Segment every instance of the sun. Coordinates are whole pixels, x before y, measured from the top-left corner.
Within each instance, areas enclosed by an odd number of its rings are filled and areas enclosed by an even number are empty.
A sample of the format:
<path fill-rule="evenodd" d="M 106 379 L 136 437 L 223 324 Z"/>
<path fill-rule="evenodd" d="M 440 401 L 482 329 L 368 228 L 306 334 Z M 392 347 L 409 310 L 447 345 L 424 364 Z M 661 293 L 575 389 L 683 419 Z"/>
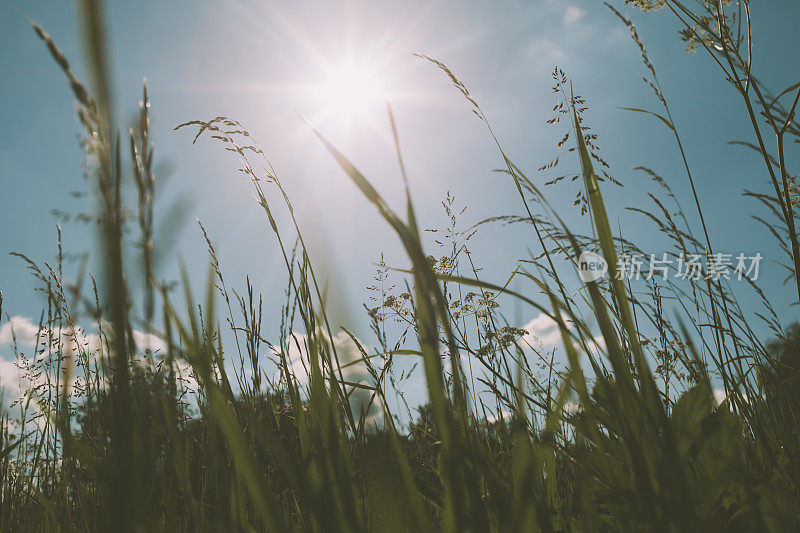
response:
<path fill-rule="evenodd" d="M 329 107 L 340 110 L 343 114 L 358 115 L 363 115 L 381 103 L 386 93 L 376 77 L 368 70 L 350 65 L 346 65 L 337 69 L 331 69 L 322 88 L 323 93 Z"/>
<path fill-rule="evenodd" d="M 385 78 L 374 66 L 349 62 L 337 65 L 326 65 L 316 89 L 318 104 L 321 108 L 322 114 L 347 121 L 368 119 L 372 119 L 382 111 L 388 98 L 388 88 Z"/>

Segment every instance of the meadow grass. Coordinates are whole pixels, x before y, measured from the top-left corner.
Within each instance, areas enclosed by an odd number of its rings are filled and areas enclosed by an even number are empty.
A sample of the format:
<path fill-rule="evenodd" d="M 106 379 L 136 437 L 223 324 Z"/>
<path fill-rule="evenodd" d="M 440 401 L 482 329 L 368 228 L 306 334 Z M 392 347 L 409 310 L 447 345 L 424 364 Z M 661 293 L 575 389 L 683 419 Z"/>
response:
<path fill-rule="evenodd" d="M 421 55 L 450 79 L 484 125 L 518 194 L 521 213 L 494 217 L 481 223 L 523 223 L 537 252 L 515 267 L 512 280 L 484 281 L 467 245 L 473 230 L 456 230 L 457 209 L 449 196 L 443 204 L 452 223 L 443 233 L 448 254 L 436 259 L 426 251 L 401 155 L 401 141 L 391 109 L 387 106 L 399 166 L 405 183 L 404 213 L 395 213 L 366 176 L 316 129 L 320 142 L 393 231 L 408 257 L 410 269 L 391 269 L 381 262 L 373 306 L 367 306 L 377 349 L 329 321 L 324 294 L 289 196 L 262 149 L 241 122 L 225 117 L 187 122 L 175 128 L 218 143 L 233 155 L 250 182 L 286 269 L 287 281 L 276 342 L 271 345 L 262 326 L 263 301 L 248 279 L 241 295 L 226 282 L 211 232 L 200 226 L 209 250 L 209 280 L 202 304 L 196 301 L 186 269 L 177 292 L 158 279 L 154 256 L 154 176 L 149 94 L 145 84 L 139 114 L 127 134 L 115 126 L 106 59 L 102 7 L 98 0 L 84 0 L 80 12 L 91 84 L 80 82 L 52 38 L 38 25 L 33 26 L 68 79 L 82 127 L 96 209 L 101 276 L 64 280 L 60 239 L 56 264 L 39 264 L 18 253 L 47 296 L 32 353 L 12 344 L 28 387 L 0 419 L 0 526 L 1 530 L 200 531 L 415 531 L 796 530 L 800 521 L 800 325 L 784 329 L 768 298 L 753 281 L 748 285 L 762 298 L 763 308 L 743 310 L 730 283 L 715 279 L 642 280 L 636 290 L 616 271 L 620 254 L 641 248 L 614 233 L 603 197 L 616 182 L 583 115 L 587 106 L 560 68 L 552 73 L 557 100 L 551 125 L 565 129 L 558 157 L 540 171 L 571 163 L 579 167 L 577 205 L 589 216 L 591 235 L 571 231 L 548 202 L 546 190 L 513 162 L 465 84 L 443 62 Z M 793 119 L 800 92 L 796 85 L 774 95 L 750 72 L 749 2 L 699 2 L 691 8 L 672 0 L 626 1 L 643 9 L 666 8 L 682 23 L 686 45 L 706 51 L 738 93 L 757 143 L 743 143 L 761 153 L 774 194 L 748 193 L 775 217 L 756 219 L 783 243 L 789 279 L 798 289 L 797 194 L 784 149 L 785 138 L 800 139 Z M 645 48 L 631 20 L 609 5 L 631 32 L 660 110 L 632 109 L 655 117 L 673 134 L 694 204 L 686 213 L 665 181 L 652 168 L 640 168 L 659 188 L 651 210 L 638 210 L 655 225 L 654 239 L 668 241 L 674 254 L 714 253 L 686 150 Z M 558 327 L 563 358 L 526 342 L 526 331 L 506 322 L 498 307 L 503 296 L 529 306 Z M 396 362 L 402 357 L 418 361 L 426 387 L 426 403 L 406 418 L 389 407 L 402 404 L 406 373 Z M 597 249 L 609 264 L 609 277 L 576 286 L 572 269 L 585 249 Z M 132 287 L 123 258 L 127 246 L 136 246 L 143 287 Z M 136 186 L 133 216 L 123 195 L 127 178 Z M 271 349 L 279 377 L 267 373 L 261 361 Z M 403 278 L 403 286 L 385 287 L 390 272 Z M 357 358 L 345 360 L 344 344 L 356 348 Z M 771 131 L 777 156 L 766 146 Z M 125 236 L 129 226 L 138 241 Z"/>

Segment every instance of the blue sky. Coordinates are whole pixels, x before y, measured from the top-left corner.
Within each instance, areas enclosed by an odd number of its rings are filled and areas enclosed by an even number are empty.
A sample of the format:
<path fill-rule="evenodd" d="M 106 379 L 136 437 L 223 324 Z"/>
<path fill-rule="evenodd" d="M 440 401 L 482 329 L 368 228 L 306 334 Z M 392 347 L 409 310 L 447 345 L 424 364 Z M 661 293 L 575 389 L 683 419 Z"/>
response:
<path fill-rule="evenodd" d="M 241 120 L 258 139 L 289 192 L 314 256 L 331 281 L 331 294 L 341 322 L 368 336 L 361 306 L 381 252 L 392 266 L 406 264 L 397 240 L 298 117 L 307 114 L 396 207 L 402 205 L 402 185 L 388 137 L 388 123 L 380 105 L 353 116 L 329 115 L 318 86 L 348 59 L 369 67 L 393 103 L 414 198 L 423 227 L 440 227 L 446 222 L 440 203 L 448 190 L 466 207 L 463 227 L 489 216 L 522 212 L 511 181 L 492 171 L 502 164 L 489 135 L 448 80 L 428 63 L 411 54 L 419 51 L 443 61 L 462 79 L 483 108 L 510 158 L 541 183 L 547 178 L 535 170 L 551 159 L 563 130 L 545 126 L 555 102 L 550 75 L 555 64 L 563 68 L 592 108 L 587 116 L 613 174 L 626 187 L 606 189 L 606 199 L 626 238 L 641 242 L 654 228 L 640 216 L 624 212 L 626 206 L 646 206 L 651 183 L 632 167 L 645 164 L 665 176 L 691 215 L 688 183 L 670 133 L 655 119 L 618 109 L 623 106 L 655 108 L 656 100 L 640 80 L 644 72 L 636 47 L 618 20 L 599 2 L 549 0 L 489 2 L 461 1 L 211 2 L 177 1 L 108 2 L 116 113 L 124 122 L 134 115 L 145 76 L 151 91 L 159 196 L 157 215 L 173 237 L 165 250 L 161 278 L 176 279 L 178 256 L 188 264 L 198 291 L 204 286 L 207 257 L 195 219 L 200 218 L 214 241 L 229 283 L 241 288 L 248 273 L 265 296 L 266 330 L 276 323 L 286 280 L 269 227 L 231 156 L 208 141 L 192 146 L 189 131 L 172 131 L 182 121 L 225 115 Z M 30 27 L 28 17 L 40 23 L 62 47 L 80 77 L 83 71 L 73 3 L 6 0 L 0 7 L 0 89 L 5 127 L 0 132 L 0 284 L 6 314 L 38 318 L 42 301 L 22 263 L 7 253 L 18 250 L 41 262 L 55 257 L 55 209 L 72 213 L 91 210 L 88 199 L 74 199 L 69 192 L 86 190 L 72 99 L 62 75 Z M 725 144 L 730 140 L 752 138 L 735 93 L 706 55 L 685 53 L 668 13 L 642 14 L 627 8 L 644 40 L 684 140 L 716 249 L 777 257 L 777 246 L 748 217 L 756 207 L 741 195 L 744 188 L 767 192 L 770 183 L 754 153 Z M 787 53 L 787 36 L 794 34 L 800 4 L 776 0 L 754 7 L 756 73 L 777 92 L 797 81 L 799 56 Z M 471 241 L 488 280 L 503 281 L 536 244 L 522 228 L 486 227 Z M 588 220 L 570 206 L 577 184 L 548 188 L 551 201 L 574 229 L 587 232 Z M 792 297 L 777 266 L 762 264 L 762 285 L 778 309 L 787 309 Z M 93 247 L 92 233 L 80 223 L 63 223 L 65 251 L 79 252 Z M 520 326 L 536 316 L 523 308 L 517 318 Z M 578 166 L 565 157 L 564 172 Z M 785 323 L 797 313 L 787 311 Z M 743 302 L 755 301 L 745 292 Z"/>

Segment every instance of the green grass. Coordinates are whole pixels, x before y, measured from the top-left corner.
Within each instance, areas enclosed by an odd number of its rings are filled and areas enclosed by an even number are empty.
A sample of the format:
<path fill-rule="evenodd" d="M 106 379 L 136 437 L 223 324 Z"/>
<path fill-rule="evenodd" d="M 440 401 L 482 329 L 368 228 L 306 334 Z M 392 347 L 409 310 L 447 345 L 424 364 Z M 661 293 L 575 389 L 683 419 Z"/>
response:
<path fill-rule="evenodd" d="M 557 103 L 551 125 L 565 128 L 557 160 L 580 169 L 577 205 L 589 215 L 590 236 L 569 230 L 547 200 L 547 190 L 511 161 L 469 89 L 443 63 L 421 55 L 446 74 L 486 127 L 521 201 L 521 212 L 484 221 L 522 224 L 532 232 L 520 249 L 536 249 L 508 280 L 484 281 L 467 244 L 470 232 L 457 231 L 457 211 L 451 196 L 443 203 L 452 224 L 443 231 L 447 256 L 430 256 L 416 218 L 391 107 L 388 112 L 406 195 L 404 213 L 394 212 L 365 175 L 318 131 L 314 132 L 354 186 L 368 199 L 397 236 L 411 264 L 405 271 L 381 265 L 368 314 L 375 334 L 375 349 L 328 320 L 324 294 L 289 197 L 258 143 L 240 122 L 224 117 L 185 123 L 175 128 L 223 145 L 249 179 L 286 268 L 287 282 L 278 331 L 262 329 L 262 300 L 248 279 L 241 295 L 226 282 L 211 232 L 201 226 L 209 252 L 209 280 L 202 304 L 195 301 L 186 269 L 178 292 L 157 278 L 153 237 L 155 181 L 146 85 L 138 118 L 126 134 L 114 124 L 106 64 L 101 5 L 86 0 L 80 11 L 91 85 L 80 82 L 47 32 L 33 26 L 68 79 L 84 131 L 97 219 L 101 277 L 64 281 L 60 238 L 57 264 L 38 264 L 19 254 L 47 297 L 34 353 L 14 348 L 30 386 L 0 420 L 0 530 L 197 531 L 429 531 L 630 531 L 791 531 L 800 526 L 800 325 L 783 330 L 769 299 L 753 282 L 763 308 L 742 310 L 730 284 L 710 280 L 642 281 L 636 289 L 615 275 L 619 253 L 639 249 L 613 231 L 604 198 L 616 183 L 583 116 L 586 105 L 561 69 L 554 70 Z M 792 120 L 800 92 L 793 86 L 774 97 L 749 71 L 749 4 L 699 2 L 695 12 L 675 0 L 657 1 L 685 25 L 683 40 L 706 51 L 742 97 L 744 119 L 750 120 L 774 195 L 751 193 L 775 218 L 756 218 L 784 243 L 788 270 L 798 282 L 797 194 L 784 151 L 784 138 L 800 139 Z M 669 241 L 676 254 L 713 252 L 685 148 L 653 66 L 631 21 L 612 8 L 633 34 L 661 112 L 634 109 L 654 116 L 673 133 L 694 200 L 692 213 L 684 212 L 669 186 L 652 169 L 641 168 L 661 189 L 653 200 L 654 241 Z M 513 299 L 550 318 L 561 332 L 563 361 L 536 346 L 520 347 L 525 332 L 505 322 L 498 303 Z M 598 249 L 610 265 L 610 278 L 577 286 L 571 268 L 586 248 Z M 401 417 L 407 368 L 397 361 L 416 361 L 428 395 L 422 407 Z M 135 245 L 144 284 L 132 287 L 122 257 Z M 269 346 L 264 337 L 279 339 L 272 347 L 280 376 L 274 377 L 260 364 Z M 99 331 L 90 343 L 80 325 L 96 322 Z M 123 199 L 124 181 L 133 178 L 135 199 Z M 162 346 L 156 354 L 141 343 L 145 333 Z M 772 132 L 778 156 L 770 156 L 765 130 Z M 356 359 L 344 359 L 343 342 L 356 347 Z M 403 284 L 386 288 L 388 276 L 399 276 Z M 302 354 L 303 376 L 291 354 Z M 700 238 L 688 221 L 698 217 Z M 654 2 L 630 2 L 649 9 Z"/>

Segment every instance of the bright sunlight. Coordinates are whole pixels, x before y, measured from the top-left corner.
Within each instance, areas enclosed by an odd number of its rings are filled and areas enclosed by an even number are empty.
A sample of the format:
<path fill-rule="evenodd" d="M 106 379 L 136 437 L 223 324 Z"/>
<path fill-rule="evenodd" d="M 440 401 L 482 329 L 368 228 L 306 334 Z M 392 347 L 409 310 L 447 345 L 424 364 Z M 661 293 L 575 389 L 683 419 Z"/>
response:
<path fill-rule="evenodd" d="M 324 80 L 319 89 L 321 100 L 325 108 L 326 112 L 347 118 L 357 116 L 368 117 L 377 111 L 387 98 L 387 90 L 374 70 L 354 63 L 349 63 L 333 68 L 329 68 Z"/>

